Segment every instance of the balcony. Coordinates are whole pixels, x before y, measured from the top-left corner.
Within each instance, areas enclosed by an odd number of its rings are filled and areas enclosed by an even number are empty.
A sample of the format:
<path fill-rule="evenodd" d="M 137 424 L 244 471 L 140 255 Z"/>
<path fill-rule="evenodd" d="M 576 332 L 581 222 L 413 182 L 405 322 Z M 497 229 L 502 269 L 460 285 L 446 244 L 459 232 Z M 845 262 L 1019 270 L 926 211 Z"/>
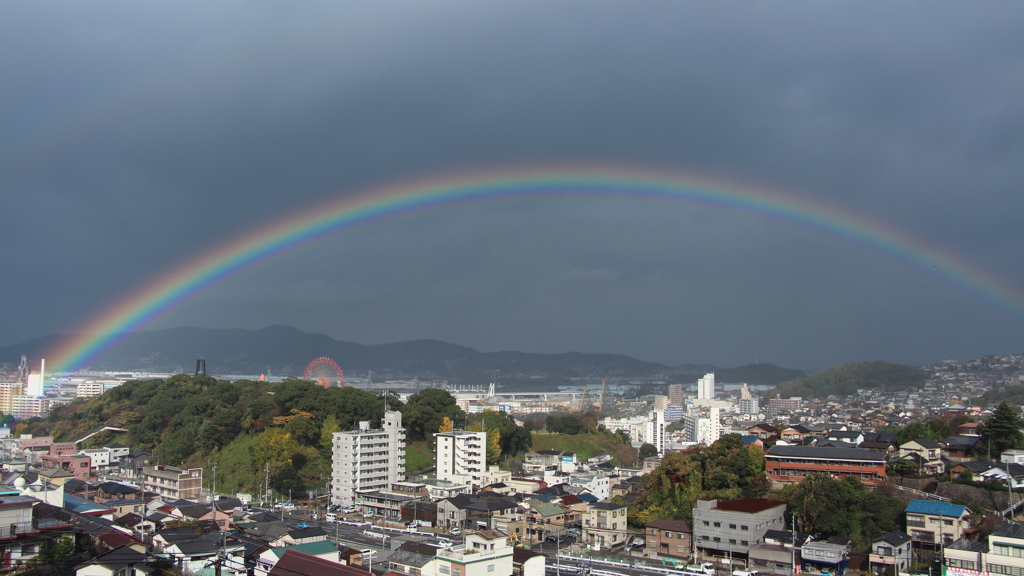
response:
<path fill-rule="evenodd" d="M 20 522 L 2 525 L 0 525 L 0 539 L 14 538 L 15 537 L 22 534 L 27 534 L 39 532 L 34 522 L 30 521 L 28 522 Z"/>
<path fill-rule="evenodd" d="M 911 520 L 907 519 L 906 523 L 908 527 L 927 528 L 927 523 L 923 520 Z"/>

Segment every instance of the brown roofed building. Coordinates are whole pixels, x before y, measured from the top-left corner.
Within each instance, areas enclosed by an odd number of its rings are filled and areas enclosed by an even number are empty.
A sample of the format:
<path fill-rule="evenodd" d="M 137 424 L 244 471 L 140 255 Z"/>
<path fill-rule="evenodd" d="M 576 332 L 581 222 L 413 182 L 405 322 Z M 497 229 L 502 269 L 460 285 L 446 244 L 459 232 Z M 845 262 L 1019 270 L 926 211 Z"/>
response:
<path fill-rule="evenodd" d="M 690 557 L 692 549 L 692 527 L 688 521 L 662 519 L 649 522 L 645 525 L 645 538 L 646 552 L 649 557 L 666 557 L 686 559 Z"/>

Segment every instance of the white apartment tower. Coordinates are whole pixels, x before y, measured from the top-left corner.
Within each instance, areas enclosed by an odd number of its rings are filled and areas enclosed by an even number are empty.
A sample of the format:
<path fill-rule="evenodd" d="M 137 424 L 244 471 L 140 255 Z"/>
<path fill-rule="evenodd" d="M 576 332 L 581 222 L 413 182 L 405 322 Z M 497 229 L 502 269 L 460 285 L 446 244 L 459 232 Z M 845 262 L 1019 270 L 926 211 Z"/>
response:
<path fill-rule="evenodd" d="M 435 434 L 435 455 L 436 479 L 457 483 L 478 482 L 486 469 L 486 432 L 471 432 L 459 430 L 455 431 Z"/>
<path fill-rule="evenodd" d="M 701 443 L 708 445 L 712 444 L 719 439 L 721 435 L 720 416 L 720 409 L 716 407 L 708 408 L 708 416 L 702 416 L 698 414 L 688 414 L 684 416 L 685 436 L 686 440 L 690 442 Z"/>
<path fill-rule="evenodd" d="M 649 413 L 647 420 L 644 424 L 644 430 L 642 442 L 651 444 L 657 448 L 659 456 L 665 453 L 665 422 L 663 410 L 656 410 Z"/>
<path fill-rule="evenodd" d="M 385 411 L 382 428 L 371 430 L 369 421 L 360 422 L 358 430 L 337 433 L 333 434 L 332 475 L 332 504 L 350 506 L 354 504 L 356 491 L 367 490 L 387 490 L 391 483 L 405 481 L 405 434 L 401 420 L 401 413 L 396 411 Z"/>
<path fill-rule="evenodd" d="M 698 380 L 697 391 L 697 399 L 713 399 L 715 396 L 715 380 L 714 373 L 707 373 L 704 377 Z"/>

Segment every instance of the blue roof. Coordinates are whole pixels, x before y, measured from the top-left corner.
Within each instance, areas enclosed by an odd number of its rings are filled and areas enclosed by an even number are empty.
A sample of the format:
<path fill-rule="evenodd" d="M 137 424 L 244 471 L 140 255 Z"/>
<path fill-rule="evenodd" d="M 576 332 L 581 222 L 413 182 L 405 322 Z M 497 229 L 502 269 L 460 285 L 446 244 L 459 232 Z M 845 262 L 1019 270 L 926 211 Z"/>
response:
<path fill-rule="evenodd" d="M 922 514 L 935 515 L 958 518 L 962 516 L 967 506 L 941 502 L 914 499 L 906 507 L 905 512 Z"/>
<path fill-rule="evenodd" d="M 600 499 L 597 496 L 590 493 L 582 493 L 577 495 L 579 498 L 585 502 L 596 502 Z"/>

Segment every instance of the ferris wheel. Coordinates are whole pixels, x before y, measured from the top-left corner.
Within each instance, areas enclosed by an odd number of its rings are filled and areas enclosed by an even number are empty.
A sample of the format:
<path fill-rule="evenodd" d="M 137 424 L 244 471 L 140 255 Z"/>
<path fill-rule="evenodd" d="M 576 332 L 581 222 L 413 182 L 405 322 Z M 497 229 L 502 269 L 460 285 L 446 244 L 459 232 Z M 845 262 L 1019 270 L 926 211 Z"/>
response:
<path fill-rule="evenodd" d="M 318 357 L 309 363 L 303 374 L 303 379 L 315 381 L 319 385 L 325 388 L 336 387 L 345 387 L 344 373 L 338 364 L 330 358 L 324 357 Z"/>

